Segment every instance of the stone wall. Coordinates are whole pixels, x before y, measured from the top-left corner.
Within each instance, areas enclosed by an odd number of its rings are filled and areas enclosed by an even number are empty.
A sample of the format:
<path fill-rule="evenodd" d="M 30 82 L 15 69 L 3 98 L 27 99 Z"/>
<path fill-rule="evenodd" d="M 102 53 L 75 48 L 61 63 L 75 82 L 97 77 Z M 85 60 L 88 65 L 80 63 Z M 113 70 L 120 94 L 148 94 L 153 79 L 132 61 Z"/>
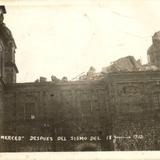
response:
<path fill-rule="evenodd" d="M 96 150 L 154 150 L 158 149 L 159 145 L 160 98 L 160 72 L 146 71 L 148 72 L 129 72 L 113 73 L 107 74 L 105 78 L 101 80 L 88 81 L 62 82 L 58 83 L 48 82 L 31 83 L 13 84 L 7 85 L 5 92 L 5 108 L 4 112 L 5 117 L 4 126 L 6 126 L 5 131 L 5 135 L 24 135 L 28 137 L 32 135 L 40 136 L 51 136 L 53 137 L 62 136 L 68 137 L 73 136 L 100 136 L 103 140 L 92 143 L 88 141 L 84 142 L 80 141 L 73 142 L 73 141 L 50 143 L 25 141 L 20 143 L 14 143 L 6 144 L 5 151 L 66 151 L 83 150 L 83 147 L 90 147 Z M 106 140 L 106 136 L 112 136 L 111 140 Z M 123 137 L 118 139 L 113 136 Z M 124 138 L 128 136 L 131 138 Z"/>
<path fill-rule="evenodd" d="M 0 135 L 4 134 L 3 133 L 4 123 L 4 101 L 3 97 L 4 93 L 4 86 L 1 79 L 0 80 Z M 3 146 L 4 148 L 2 141 L 0 141 L 0 151 L 3 150 Z"/>
<path fill-rule="evenodd" d="M 99 81 L 85 81 L 83 82 L 74 82 L 55 84 L 51 82 L 24 84 L 8 85 L 5 95 L 5 115 L 6 135 L 10 134 L 30 136 L 31 135 L 56 136 L 98 136 L 96 135 L 104 136 L 110 132 L 109 112 L 108 107 L 108 92 L 104 88 L 103 82 Z M 50 148 L 52 150 L 75 150 L 76 146 L 79 145 L 79 142 L 73 143 L 67 142 L 64 144 L 57 144 L 49 146 L 45 149 L 47 150 Z M 33 115 L 27 115 L 26 107 L 30 107 L 35 108 L 31 111 Z M 105 144 L 101 144 L 101 149 L 105 149 L 108 144 L 104 143 Z M 32 144 L 28 143 L 28 147 L 32 147 L 29 149 L 35 149 Z"/>
<path fill-rule="evenodd" d="M 159 141 L 160 137 L 159 131 L 160 125 L 159 126 L 160 119 L 159 114 L 160 116 L 160 95 L 160 76 L 159 72 L 139 72 L 135 73 L 127 73 L 115 74 L 111 75 L 111 83 L 112 89 L 110 93 L 112 98 L 111 103 L 114 109 L 113 113 L 118 116 L 112 120 L 113 126 L 113 136 L 124 137 L 122 138 L 114 138 L 113 140 L 114 146 L 114 150 L 158 150 L 160 145 Z"/>

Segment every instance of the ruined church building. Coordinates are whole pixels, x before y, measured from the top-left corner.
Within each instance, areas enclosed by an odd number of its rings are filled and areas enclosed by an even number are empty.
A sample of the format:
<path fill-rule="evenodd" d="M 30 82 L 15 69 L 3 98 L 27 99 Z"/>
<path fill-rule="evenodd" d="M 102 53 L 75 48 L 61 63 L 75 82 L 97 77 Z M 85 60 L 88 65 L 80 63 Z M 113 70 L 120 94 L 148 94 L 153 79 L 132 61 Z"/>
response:
<path fill-rule="evenodd" d="M 120 59 L 104 70 L 103 77 L 99 79 L 84 79 L 73 81 L 55 82 L 51 81 L 24 83 L 16 83 L 16 75 L 18 71 L 15 61 L 15 55 L 16 45 L 10 30 L 6 26 L 3 22 L 3 16 L 6 12 L 5 6 L 1 6 L 0 9 L 0 152 L 31 151 L 69 151 L 92 150 L 102 151 L 117 150 L 160 150 L 160 61 L 160 32 L 156 32 L 152 37 L 153 43 L 147 52 L 148 58 L 148 64 L 142 65 L 131 56 Z M 63 141 L 39 140 L 35 141 L 29 140 L 30 136 L 55 138 L 58 136 L 66 137 L 75 136 L 99 136 L 102 140 L 90 141 Z M 129 64 L 133 66 L 131 70 L 127 70 L 121 65 L 123 61 Z M 23 140 L 15 140 L 14 136 L 24 136 Z"/>

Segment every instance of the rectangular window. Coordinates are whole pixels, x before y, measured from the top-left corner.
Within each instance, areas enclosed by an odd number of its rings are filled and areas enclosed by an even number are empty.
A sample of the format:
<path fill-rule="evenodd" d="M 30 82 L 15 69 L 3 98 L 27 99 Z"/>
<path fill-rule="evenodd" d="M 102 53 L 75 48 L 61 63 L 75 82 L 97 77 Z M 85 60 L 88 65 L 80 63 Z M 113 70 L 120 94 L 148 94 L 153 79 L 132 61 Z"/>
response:
<path fill-rule="evenodd" d="M 155 93 L 153 96 L 153 103 L 156 108 L 159 108 L 160 106 L 160 93 Z"/>
<path fill-rule="evenodd" d="M 26 102 L 24 111 L 25 115 L 25 119 L 35 119 L 36 118 L 35 115 L 35 104 L 33 103 L 27 103 Z"/>

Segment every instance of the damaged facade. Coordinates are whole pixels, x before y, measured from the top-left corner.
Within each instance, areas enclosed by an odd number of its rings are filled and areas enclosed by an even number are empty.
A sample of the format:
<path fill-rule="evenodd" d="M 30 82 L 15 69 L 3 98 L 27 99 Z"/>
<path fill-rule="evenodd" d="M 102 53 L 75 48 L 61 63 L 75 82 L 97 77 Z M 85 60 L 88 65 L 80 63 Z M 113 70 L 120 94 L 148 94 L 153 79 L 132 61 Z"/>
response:
<path fill-rule="evenodd" d="M 48 83 L 44 77 L 34 83 L 16 83 L 16 74 L 18 70 L 15 63 L 15 52 L 16 46 L 11 33 L 8 28 L 4 25 L 3 20 L 4 9 L 1 5 L 0 44 L 0 71 L 1 75 L 0 82 L 1 82 L 0 93 L 0 151 L 8 152 L 15 151 L 65 151 L 88 150 L 100 150 L 104 151 L 111 150 L 160 150 L 160 144 L 160 73 L 159 69 L 160 65 L 160 61 L 156 57 L 160 57 L 159 46 L 160 39 L 158 31 L 153 37 L 153 43 L 148 52 L 150 60 L 148 64 L 144 65 L 137 61 L 131 56 L 125 57 L 113 62 L 110 66 L 103 69 L 101 73 L 97 73 L 92 66 L 86 74 L 80 75 L 76 81 L 68 81 L 65 76 L 60 82 L 55 76 L 52 76 L 52 81 Z M 53 142 L 43 141 L 30 141 L 26 139 L 31 136 L 55 137 L 60 136 L 66 137 L 75 136 L 98 136 L 103 140 L 93 141 L 57 141 Z M 13 141 L 2 139 L 2 136 L 24 136 L 25 138 L 21 141 Z M 132 138 L 113 138 L 114 136 L 125 137 L 125 135 Z M 112 136 L 110 140 L 106 140 L 107 136 Z"/>

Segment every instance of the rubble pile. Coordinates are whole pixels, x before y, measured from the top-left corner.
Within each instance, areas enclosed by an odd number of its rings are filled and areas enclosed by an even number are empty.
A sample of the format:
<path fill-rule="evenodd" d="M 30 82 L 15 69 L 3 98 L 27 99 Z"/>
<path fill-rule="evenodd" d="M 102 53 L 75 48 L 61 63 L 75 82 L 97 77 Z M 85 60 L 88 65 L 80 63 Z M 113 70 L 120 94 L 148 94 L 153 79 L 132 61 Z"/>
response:
<path fill-rule="evenodd" d="M 137 60 L 137 62 L 133 56 L 126 56 L 128 57 L 124 57 L 117 60 L 113 62 L 110 66 L 103 68 L 102 67 L 102 72 L 105 73 L 113 72 L 122 71 L 138 71 L 142 68 L 142 64 L 141 64 L 140 60 Z"/>
<path fill-rule="evenodd" d="M 160 70 L 160 31 L 158 32 L 156 32 L 152 37 L 152 44 L 149 48 L 147 52 L 148 58 L 148 63 L 146 64 L 142 64 L 140 60 L 136 60 L 133 56 L 129 56 L 123 57 L 113 62 L 109 66 L 102 68 L 102 71 L 100 72 L 96 72 L 96 70 L 92 65 L 89 69 L 88 72 L 83 72 L 71 80 L 72 81 L 91 80 L 98 80 L 103 78 L 105 74 L 115 72 L 132 72 L 137 71 L 135 72 L 142 71 L 155 71 Z M 67 78 L 68 77 L 63 77 L 61 80 L 57 78 L 58 77 L 52 75 L 51 77 L 51 81 L 54 83 L 65 82 L 69 82 Z M 34 82 L 44 82 L 47 80 L 43 77 L 40 77 L 40 79 L 38 79 Z"/>
<path fill-rule="evenodd" d="M 103 78 L 103 74 L 100 72 L 96 72 L 96 69 L 92 66 L 91 66 L 86 74 L 81 75 L 78 80 L 97 80 Z"/>
<path fill-rule="evenodd" d="M 68 78 L 65 76 L 61 78 L 63 79 L 58 79 L 56 76 L 52 75 L 51 77 L 51 81 L 54 83 L 64 82 L 68 82 Z M 40 78 L 35 80 L 35 83 L 42 82 L 47 82 L 47 78 L 45 77 L 40 76 Z"/>

